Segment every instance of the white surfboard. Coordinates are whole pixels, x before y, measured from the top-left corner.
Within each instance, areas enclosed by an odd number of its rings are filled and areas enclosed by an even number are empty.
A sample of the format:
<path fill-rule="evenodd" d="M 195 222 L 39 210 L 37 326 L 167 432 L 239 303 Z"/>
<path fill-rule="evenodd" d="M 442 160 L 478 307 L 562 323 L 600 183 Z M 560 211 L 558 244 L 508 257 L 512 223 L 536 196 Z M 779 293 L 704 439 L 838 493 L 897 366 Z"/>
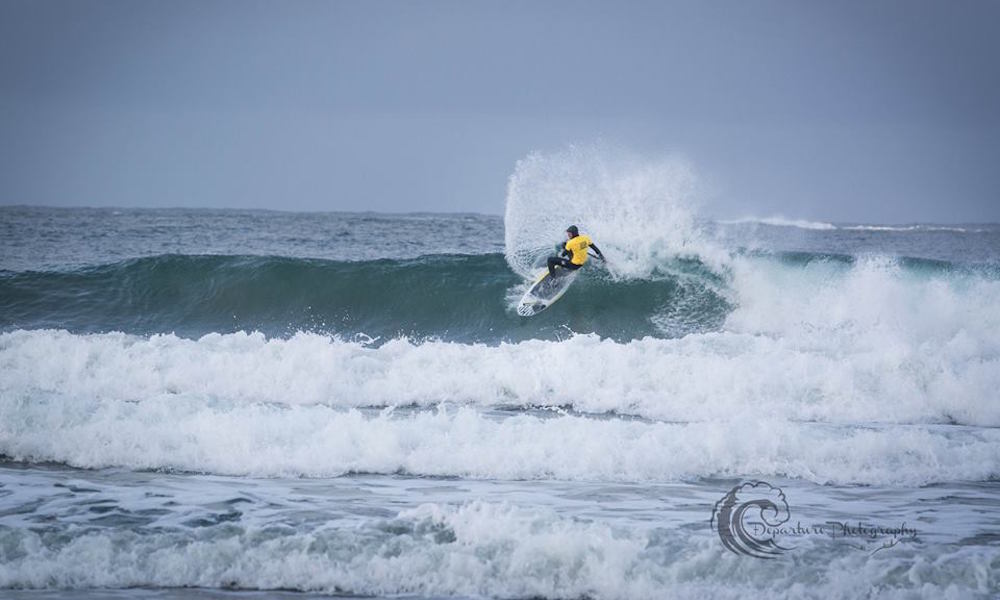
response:
<path fill-rule="evenodd" d="M 522 316 L 529 317 L 538 314 L 556 302 L 567 290 L 578 275 L 578 270 L 570 270 L 557 268 L 555 278 L 551 277 L 547 269 L 540 272 L 534 282 L 521 299 L 517 307 L 517 313 Z"/>

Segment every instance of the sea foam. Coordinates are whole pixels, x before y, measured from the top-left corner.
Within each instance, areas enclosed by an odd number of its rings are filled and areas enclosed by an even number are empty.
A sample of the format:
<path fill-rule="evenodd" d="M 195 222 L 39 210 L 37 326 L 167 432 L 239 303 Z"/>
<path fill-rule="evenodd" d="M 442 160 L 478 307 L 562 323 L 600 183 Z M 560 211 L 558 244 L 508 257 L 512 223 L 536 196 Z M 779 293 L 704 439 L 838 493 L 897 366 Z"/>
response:
<path fill-rule="evenodd" d="M 564 517 L 551 510 L 476 500 L 456 505 L 426 504 L 354 527 L 325 526 L 305 533 L 286 527 L 254 527 L 237 524 L 148 535 L 125 529 L 78 528 L 58 540 L 27 529 L 0 528 L 0 586 L 23 588 L 73 588 L 191 587 L 310 591 L 342 594 L 489 597 L 585 597 L 606 600 L 640 598 L 858 598 L 877 590 L 880 598 L 913 598 L 986 597 L 997 591 L 998 553 L 993 547 L 925 546 L 918 555 L 904 548 L 874 555 L 852 549 L 822 550 L 823 540 L 800 540 L 796 551 L 799 556 L 823 556 L 823 560 L 754 561 L 728 553 L 706 528 L 661 530 L 650 526 L 615 527 L 601 522 Z M 801 582 L 804 570 L 812 577 L 808 583 Z"/>

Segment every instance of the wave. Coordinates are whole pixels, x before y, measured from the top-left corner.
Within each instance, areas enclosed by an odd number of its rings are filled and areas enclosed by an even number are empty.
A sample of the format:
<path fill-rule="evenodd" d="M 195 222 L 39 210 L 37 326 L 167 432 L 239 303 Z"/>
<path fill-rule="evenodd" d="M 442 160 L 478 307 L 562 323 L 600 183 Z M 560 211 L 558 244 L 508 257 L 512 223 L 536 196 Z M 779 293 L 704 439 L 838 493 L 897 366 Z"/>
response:
<path fill-rule="evenodd" d="M 900 225 L 896 226 L 886 225 L 844 225 L 839 228 L 847 230 L 870 231 L 895 232 L 941 232 L 964 233 L 981 233 L 990 232 L 991 230 L 987 228 L 975 227 L 974 228 L 953 226 L 917 224 L 915 225 Z"/>
<path fill-rule="evenodd" d="M 994 230 L 984 224 L 972 227 L 968 226 L 927 224 L 895 225 L 863 224 L 835 224 L 827 222 L 798 219 L 791 219 L 781 216 L 771 217 L 746 217 L 737 219 L 719 220 L 715 222 L 722 225 L 766 225 L 776 227 L 787 227 L 817 231 L 835 231 L 833 230 L 884 232 L 939 232 L 962 233 L 988 233 Z"/>
<path fill-rule="evenodd" d="M 880 598 L 990 597 L 996 589 L 997 548 L 934 543 L 920 544 L 918 557 L 910 550 L 874 554 L 833 548 L 827 542 L 802 539 L 796 549 L 824 559 L 775 561 L 765 567 L 739 565 L 703 527 L 623 527 L 559 514 L 556 510 L 477 500 L 456 505 L 428 503 L 384 516 L 374 516 L 355 526 L 325 523 L 306 533 L 284 525 L 269 527 L 230 522 L 216 527 L 159 529 L 155 534 L 119 529 L 76 527 L 59 536 L 32 529 L 0 526 L 0 546 L 8 553 L 0 565 L 0 586 L 7 588 L 210 588 L 311 591 L 339 595 L 523 598 L 672 599 L 772 597 L 844 599 L 866 597 L 876 588 Z M 802 586 L 804 568 L 813 581 Z"/>
<path fill-rule="evenodd" d="M 719 224 L 727 225 L 760 224 L 778 227 L 792 227 L 802 229 L 823 231 L 839 229 L 836 225 L 825 222 L 812 221 L 800 219 L 789 219 L 781 216 L 763 217 L 746 217 L 738 219 L 717 221 Z"/>
<path fill-rule="evenodd" d="M 367 473 L 495 479 L 550 479 L 604 481 L 675 481 L 725 477 L 788 477 L 819 483 L 919 486 L 937 482 L 984 481 L 1000 477 L 1000 430 L 930 426 L 836 426 L 757 418 L 698 423 L 672 423 L 598 419 L 568 415 L 545 417 L 529 414 L 493 415 L 468 407 L 411 412 L 340 410 L 329 407 L 228 403 L 200 398 L 159 398 L 127 403 L 57 397 L 36 400 L 33 406 L 14 406 L 5 401 L 0 452 L 16 460 L 57 462 L 84 468 L 118 467 L 263 477 L 330 477 L 353 473 Z"/>
<path fill-rule="evenodd" d="M 866 422 L 1000 426 L 1000 407 L 989 400 L 1000 384 L 1000 348 L 962 333 L 942 342 L 928 341 L 907 349 L 901 340 L 886 340 L 890 352 L 880 354 L 865 337 L 829 338 L 825 347 L 814 339 L 800 340 L 798 345 L 770 335 L 720 333 L 669 340 L 649 338 L 623 343 L 581 334 L 560 342 L 536 341 L 494 345 L 396 339 L 377 346 L 302 332 L 286 340 L 257 333 L 211 334 L 194 341 L 166 334 L 144 337 L 121 334 L 76 335 L 63 331 L 20 331 L 0 335 L 0 364 L 6 375 L 0 391 L 7 403 L 37 395 L 128 402 L 162 398 L 200 398 L 229 403 L 269 403 L 339 407 L 436 406 L 442 402 L 483 407 L 568 407 L 580 412 L 627 414 L 655 420 L 682 422 L 769 417 L 848 424 Z M 53 363 L 52 355 L 66 358 Z"/>
<path fill-rule="evenodd" d="M 64 328 L 77 332 L 120 331 L 143 334 L 172 332 L 196 337 L 210 332 L 253 330 L 284 336 L 304 329 L 345 336 L 361 335 L 384 340 L 402 337 L 476 341 L 565 338 L 567 328 L 622 340 L 652 335 L 677 334 L 719 327 L 728 309 L 718 277 L 696 260 L 677 262 L 667 274 L 656 279 L 613 282 L 598 272 L 582 277 L 561 303 L 561 310 L 527 321 L 515 315 L 512 299 L 523 291 L 524 281 L 510 272 L 499 254 L 476 255 L 434 255 L 404 260 L 337 261 L 278 257 L 161 255 L 65 272 L 8 272 L 0 275 L 0 329 Z M 650 321 L 650 316 L 666 312 L 659 326 Z"/>
<path fill-rule="evenodd" d="M 644 279 L 617 279 L 591 266 L 554 310 L 528 320 L 517 316 L 513 308 L 526 283 L 510 272 L 500 255 L 432 255 L 409 260 L 337 261 L 275 257 L 162 255 L 70 271 L 0 272 L 0 330 L 59 328 L 79 333 L 122 332 L 143 335 L 171 332 L 192 338 L 215 332 L 257 331 L 284 338 L 302 330 L 341 337 L 384 341 L 400 338 L 495 343 L 538 339 L 559 340 L 575 333 L 592 333 L 618 341 L 737 329 L 756 333 L 771 329 L 746 326 L 747 318 L 758 321 L 797 315 L 791 330 L 804 335 L 800 327 L 843 330 L 867 314 L 878 332 L 887 328 L 891 321 L 905 322 L 918 335 L 943 319 L 949 332 L 995 327 L 994 303 L 1000 299 L 1000 272 L 995 265 L 956 265 L 940 260 L 802 252 L 732 254 L 721 268 L 712 267 L 697 258 L 672 258 Z"/>
<path fill-rule="evenodd" d="M 119 466 L 235 474 L 327 476 L 359 471 L 471 477 L 662 480 L 747 474 L 798 477 L 819 482 L 912 484 L 993 478 L 1000 460 L 1000 409 L 992 399 L 1000 383 L 1000 350 L 995 343 L 961 334 L 945 342 L 904 345 L 903 339 L 873 348 L 865 337 L 827 335 L 798 341 L 798 347 L 782 337 L 720 332 L 671 340 L 648 338 L 623 344 L 590 335 L 554 342 L 540 340 L 494 345 L 394 340 L 378 347 L 311 334 L 271 340 L 260 334 L 212 334 L 195 341 L 164 334 L 147 338 L 122 334 L 76 335 L 63 331 L 21 331 L 0 335 L 0 453 L 26 460 L 50 460 L 85 467 Z"/>
<path fill-rule="evenodd" d="M 215 332 L 260 331 L 270 336 L 287 337 L 301 331 L 383 342 L 399 338 L 494 343 L 536 339 L 559 340 L 576 333 L 592 333 L 621 342 L 645 337 L 674 338 L 744 326 L 749 311 L 755 321 L 797 313 L 798 322 L 820 324 L 830 318 L 829 302 L 842 306 L 836 318 L 843 325 L 867 313 L 904 320 L 920 312 L 922 318 L 911 323 L 917 332 L 930 327 L 924 320 L 951 319 L 964 306 L 980 319 L 960 324 L 968 329 L 995 321 L 989 302 L 999 299 L 995 266 L 957 266 L 943 261 L 801 252 L 732 254 L 723 266 L 713 267 L 696 258 L 673 257 L 644 278 L 619 279 L 591 266 L 556 307 L 531 320 L 519 317 L 513 309 L 526 284 L 508 269 L 501 255 L 434 255 L 405 260 L 337 261 L 275 257 L 161 255 L 69 271 L 0 272 L 0 330 L 57 328 L 79 333 L 121 332 L 142 335 L 170 332 L 193 338 Z M 843 285 L 850 285 L 855 296 L 845 296 Z M 840 327 L 829 321 L 823 327 Z M 921 308 L 921 298 L 931 303 Z"/>
<path fill-rule="evenodd" d="M 1000 374 L 1000 276 L 994 271 L 936 261 L 797 252 L 729 255 L 721 266 L 678 256 L 662 261 L 645 278 L 586 273 L 565 299 L 539 319 L 521 320 L 509 307 L 521 282 L 499 254 L 349 262 L 240 256 L 161 256 L 66 272 L 7 272 L 0 277 L 3 324 L 0 348 L 0 453 L 22 460 L 235 474 L 325 476 L 359 471 L 443 476 L 657 481 L 725 476 L 785 476 L 823 483 L 916 485 L 944 481 L 979 481 L 997 478 Z"/>

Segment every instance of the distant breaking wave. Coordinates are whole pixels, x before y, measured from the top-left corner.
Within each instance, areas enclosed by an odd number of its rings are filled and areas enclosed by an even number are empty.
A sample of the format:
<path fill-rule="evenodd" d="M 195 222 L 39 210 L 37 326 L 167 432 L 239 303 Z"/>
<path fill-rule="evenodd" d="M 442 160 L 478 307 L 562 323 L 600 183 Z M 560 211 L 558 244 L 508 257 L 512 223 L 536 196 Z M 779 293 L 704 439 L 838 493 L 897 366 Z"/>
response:
<path fill-rule="evenodd" d="M 946 225 L 926 224 L 897 225 L 861 224 L 836 224 L 825 222 L 800 219 L 789 219 L 781 216 L 762 217 L 747 217 L 729 220 L 720 220 L 716 222 L 723 225 L 743 225 L 752 224 L 779 227 L 788 227 L 819 231 L 847 230 L 862 231 L 897 232 L 942 232 L 965 233 L 980 233 L 992 231 L 985 227 L 966 227 Z"/>
<path fill-rule="evenodd" d="M 978 233 L 989 231 L 988 229 L 980 228 L 967 228 L 954 226 L 932 225 L 924 225 L 919 224 L 915 225 L 892 226 L 888 225 L 844 225 L 839 228 L 849 230 L 874 231 L 901 232 L 914 232 L 918 231 L 927 232 L 933 232 Z"/>
<path fill-rule="evenodd" d="M 817 230 L 836 230 L 837 226 L 824 222 L 819 222 L 797 219 L 789 219 L 779 216 L 773 216 L 764 218 L 748 217 L 732 220 L 722 220 L 717 222 L 726 225 L 759 224 L 781 227 L 793 227 L 802 229 Z"/>

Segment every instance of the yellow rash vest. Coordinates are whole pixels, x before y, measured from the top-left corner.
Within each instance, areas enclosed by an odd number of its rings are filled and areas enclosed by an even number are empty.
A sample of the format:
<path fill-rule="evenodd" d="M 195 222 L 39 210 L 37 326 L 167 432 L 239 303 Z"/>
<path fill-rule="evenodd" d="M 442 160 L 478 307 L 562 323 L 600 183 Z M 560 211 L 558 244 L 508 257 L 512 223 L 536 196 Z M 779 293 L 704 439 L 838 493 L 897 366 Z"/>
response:
<path fill-rule="evenodd" d="M 590 237 L 586 235 L 579 235 L 568 240 L 564 246 L 566 250 L 572 253 L 570 262 L 576 265 L 583 265 L 587 261 L 588 255 L 588 249 L 592 242 Z"/>

